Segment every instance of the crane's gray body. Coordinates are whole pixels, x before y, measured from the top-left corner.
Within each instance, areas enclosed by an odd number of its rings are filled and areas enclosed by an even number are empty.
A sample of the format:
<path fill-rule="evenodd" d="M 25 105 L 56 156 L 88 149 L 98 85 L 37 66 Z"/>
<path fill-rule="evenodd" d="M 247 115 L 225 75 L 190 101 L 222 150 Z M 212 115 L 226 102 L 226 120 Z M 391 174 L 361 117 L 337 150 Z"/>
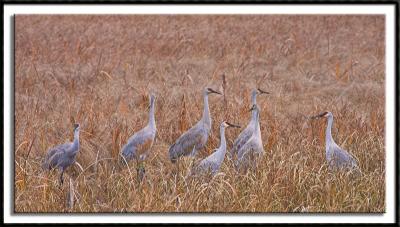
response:
<path fill-rule="evenodd" d="M 232 159 L 243 146 L 251 137 L 253 133 L 255 126 L 255 122 L 254 122 L 251 120 L 250 122 L 244 130 L 242 131 L 234 142 L 233 146 L 230 153 L 230 157 L 231 155 Z"/>
<path fill-rule="evenodd" d="M 50 170 L 54 168 L 62 169 L 66 169 L 68 166 L 72 165 L 75 161 L 75 159 L 79 149 L 79 145 L 74 145 L 74 143 L 64 143 L 66 144 L 62 144 L 50 149 L 49 150 L 45 158 L 43 165 L 44 168 Z"/>
<path fill-rule="evenodd" d="M 169 155 L 171 162 L 175 162 L 179 157 L 184 156 L 196 156 L 199 150 L 203 149 L 207 143 L 211 128 L 212 124 L 208 101 L 208 94 L 212 92 L 207 87 L 203 92 L 204 106 L 202 119 L 198 122 L 191 128 L 179 137 L 174 144 L 170 146 L 169 151 Z M 215 91 L 211 90 L 215 93 Z"/>
<path fill-rule="evenodd" d="M 327 112 L 326 115 L 328 122 L 326 130 L 326 159 L 330 168 L 333 169 L 351 167 L 349 168 L 357 167 L 357 162 L 355 158 L 345 150 L 341 148 L 337 145 L 333 139 L 331 132 L 333 121 L 333 115 L 331 112 Z"/>
<path fill-rule="evenodd" d="M 242 147 L 249 140 L 256 129 L 257 125 L 256 118 L 252 112 L 252 116 L 250 121 L 246 128 L 242 131 L 234 142 L 233 146 L 229 153 L 231 158 L 235 158 L 234 157 Z M 251 102 L 252 106 L 257 104 L 257 103 L 256 99 L 258 94 L 263 93 L 268 93 L 257 89 L 254 89 L 251 94 Z M 259 126 L 259 121 L 258 123 L 258 128 Z"/>
<path fill-rule="evenodd" d="M 250 164 L 251 165 L 254 165 L 256 159 L 263 155 L 264 153 L 259 122 L 259 113 L 260 111 L 258 106 L 253 104 L 252 115 L 255 123 L 255 127 L 254 127 L 250 137 L 240 148 L 237 153 L 237 157 L 236 166 L 242 168 L 248 168 Z"/>
<path fill-rule="evenodd" d="M 129 161 L 133 159 L 139 159 L 144 160 L 153 144 L 154 139 L 156 134 L 156 130 L 152 128 L 150 128 L 146 126 L 146 127 L 142 129 L 137 132 L 132 136 L 129 138 L 127 144 L 124 145 L 121 151 L 121 153 L 126 160 Z M 143 150 L 142 153 L 137 152 L 140 150 Z"/>
<path fill-rule="evenodd" d="M 220 127 L 220 137 L 221 137 L 220 141 L 220 145 L 218 149 L 215 149 L 213 153 L 204 159 L 200 162 L 197 168 L 198 172 L 205 172 L 210 171 L 212 175 L 215 175 L 219 170 L 223 162 L 226 152 L 225 128 L 228 126 L 223 122 Z"/>
<path fill-rule="evenodd" d="M 123 147 L 121 151 L 121 155 L 128 161 L 133 160 L 131 159 L 143 160 L 147 157 L 152 146 L 155 138 L 157 129 L 156 128 L 154 108 L 155 102 L 155 96 L 151 94 L 150 99 L 150 107 L 148 124 L 142 129 L 138 131 L 132 136 L 129 138 L 127 143 Z"/>
<path fill-rule="evenodd" d="M 56 168 L 61 171 L 60 179 L 60 183 L 63 184 L 63 174 L 66 169 L 70 166 L 75 163 L 76 157 L 79 151 L 79 126 L 80 125 L 76 124 L 74 130 L 74 141 L 59 145 L 56 146 L 48 150 L 47 154 L 42 164 L 42 168 L 49 170 Z"/>
<path fill-rule="evenodd" d="M 205 146 L 209 137 L 210 129 L 207 124 L 204 124 L 203 122 L 199 122 L 191 128 L 186 132 L 180 136 L 174 144 L 170 147 L 169 152 L 172 162 L 181 156 L 196 156 L 199 150 L 203 149 Z"/>

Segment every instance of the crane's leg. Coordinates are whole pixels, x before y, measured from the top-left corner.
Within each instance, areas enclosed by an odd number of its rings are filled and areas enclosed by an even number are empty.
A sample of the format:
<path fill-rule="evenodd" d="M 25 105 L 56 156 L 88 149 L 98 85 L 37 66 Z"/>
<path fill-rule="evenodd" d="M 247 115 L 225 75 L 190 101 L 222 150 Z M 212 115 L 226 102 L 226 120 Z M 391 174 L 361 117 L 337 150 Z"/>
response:
<path fill-rule="evenodd" d="M 138 186 L 140 186 L 140 184 L 142 181 L 145 175 L 145 169 L 144 162 L 143 160 L 139 160 L 139 158 L 137 158 L 136 161 L 136 166 L 137 176 Z"/>
<path fill-rule="evenodd" d="M 64 168 L 62 168 L 59 180 L 60 185 L 59 183 L 60 188 L 63 184 L 63 180 Z"/>
<path fill-rule="evenodd" d="M 179 168 L 180 164 L 179 166 L 180 162 L 179 164 L 180 157 L 178 157 L 177 160 L 177 175 L 176 173 L 177 177 L 179 176 L 179 172 L 180 172 Z"/>
<path fill-rule="evenodd" d="M 138 187 L 140 185 L 139 174 L 139 167 L 140 169 L 139 162 L 139 158 L 136 158 L 136 165 L 137 177 Z"/>
<path fill-rule="evenodd" d="M 144 160 L 141 160 L 139 163 L 139 182 L 143 182 L 142 181 L 145 176 L 145 165 Z"/>

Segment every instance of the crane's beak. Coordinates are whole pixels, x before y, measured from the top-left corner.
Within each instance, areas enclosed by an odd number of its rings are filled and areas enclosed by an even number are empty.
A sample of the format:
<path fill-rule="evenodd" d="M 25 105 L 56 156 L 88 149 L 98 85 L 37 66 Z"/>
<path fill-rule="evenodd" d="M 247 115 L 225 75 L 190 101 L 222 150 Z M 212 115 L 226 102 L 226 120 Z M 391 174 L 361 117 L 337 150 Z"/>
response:
<path fill-rule="evenodd" d="M 215 93 L 221 95 L 223 94 L 210 88 L 207 89 L 212 93 Z"/>
<path fill-rule="evenodd" d="M 309 117 L 312 119 L 317 119 L 323 117 L 325 117 L 326 113 L 325 111 L 324 113 L 323 113 L 313 116 Z"/>
<path fill-rule="evenodd" d="M 242 126 L 237 125 L 227 122 L 225 123 L 230 127 L 234 127 L 239 128 Z"/>
<path fill-rule="evenodd" d="M 270 94 L 270 92 L 265 91 L 259 88 L 256 89 L 258 90 L 260 94 Z"/>

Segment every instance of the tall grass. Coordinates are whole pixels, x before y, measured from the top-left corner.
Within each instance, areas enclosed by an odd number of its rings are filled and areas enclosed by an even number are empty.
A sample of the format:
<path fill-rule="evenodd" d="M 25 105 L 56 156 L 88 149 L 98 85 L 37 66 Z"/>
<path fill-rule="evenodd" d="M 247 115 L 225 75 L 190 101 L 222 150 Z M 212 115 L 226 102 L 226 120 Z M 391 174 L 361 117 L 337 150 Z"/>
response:
<path fill-rule="evenodd" d="M 51 16 L 17 15 L 15 29 L 15 212 L 381 212 L 385 212 L 384 78 L 384 16 L 107 16 Z M 226 158 L 219 174 L 211 178 L 185 178 L 193 161 L 184 157 L 180 162 L 180 171 L 169 161 L 168 148 L 180 135 L 200 119 L 203 106 L 201 91 L 206 85 L 224 91 L 224 96 L 210 96 L 210 107 L 213 121 L 212 132 L 205 151 L 198 153 L 201 158 L 211 153 L 219 144 L 219 123 L 225 120 L 245 126 L 250 118 L 250 91 L 257 86 L 272 93 L 257 98 L 261 109 L 261 132 L 266 153 L 258 170 L 244 174 L 237 174 L 231 161 Z M 134 162 L 126 166 L 117 162 L 118 153 L 129 137 L 147 123 L 148 92 L 157 94 L 156 111 L 157 136 L 151 154 L 146 161 L 146 178 L 138 187 Z M 328 170 L 325 161 L 325 121 L 309 121 L 305 116 L 330 110 L 334 115 L 333 136 L 337 143 L 358 158 L 363 175 L 355 178 L 345 173 L 333 173 Z M 56 171 L 46 172 L 39 166 L 49 148 L 72 138 L 72 125 L 76 122 L 81 124 L 81 148 L 75 165 L 67 171 L 65 184 L 59 189 Z M 227 130 L 227 139 L 229 148 L 241 129 Z"/>

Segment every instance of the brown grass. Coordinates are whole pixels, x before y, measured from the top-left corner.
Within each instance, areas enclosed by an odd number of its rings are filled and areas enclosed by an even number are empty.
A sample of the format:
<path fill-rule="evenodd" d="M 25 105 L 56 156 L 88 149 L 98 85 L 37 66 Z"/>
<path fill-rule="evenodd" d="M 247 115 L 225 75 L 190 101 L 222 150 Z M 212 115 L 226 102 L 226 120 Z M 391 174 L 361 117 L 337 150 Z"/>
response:
<path fill-rule="evenodd" d="M 15 212 L 385 212 L 384 78 L 384 16 L 99 16 L 46 16 L 18 15 L 15 26 Z M 225 120 L 245 126 L 249 120 L 250 90 L 258 86 L 272 93 L 268 96 L 258 96 L 258 102 L 261 107 L 261 128 L 266 154 L 261 163 L 261 169 L 237 176 L 231 163 L 226 159 L 219 174 L 211 179 L 185 179 L 190 163 L 189 159 L 182 159 L 180 174 L 176 175 L 176 167 L 168 160 L 168 149 L 181 133 L 200 120 L 202 110 L 201 89 L 206 86 L 225 91 L 225 97 L 210 96 L 210 105 L 213 121 L 213 128 L 204 157 L 219 145 L 219 123 Z M 136 183 L 135 164 L 130 162 L 129 168 L 118 165 L 115 159 L 127 138 L 147 123 L 147 95 L 151 91 L 157 95 L 156 109 L 157 137 L 150 156 L 146 162 L 146 178 L 140 188 Z M 315 114 L 330 110 L 335 116 L 333 134 L 336 142 L 357 157 L 364 175 L 357 179 L 344 173 L 330 173 L 325 164 L 325 121 L 308 121 L 304 116 Z M 58 189 L 56 171 L 48 173 L 39 168 L 48 148 L 72 139 L 72 125 L 75 121 L 81 123 L 81 149 L 76 161 L 83 167 L 74 166 L 67 171 L 65 185 Z M 231 129 L 227 133 L 229 148 L 241 129 Z"/>

